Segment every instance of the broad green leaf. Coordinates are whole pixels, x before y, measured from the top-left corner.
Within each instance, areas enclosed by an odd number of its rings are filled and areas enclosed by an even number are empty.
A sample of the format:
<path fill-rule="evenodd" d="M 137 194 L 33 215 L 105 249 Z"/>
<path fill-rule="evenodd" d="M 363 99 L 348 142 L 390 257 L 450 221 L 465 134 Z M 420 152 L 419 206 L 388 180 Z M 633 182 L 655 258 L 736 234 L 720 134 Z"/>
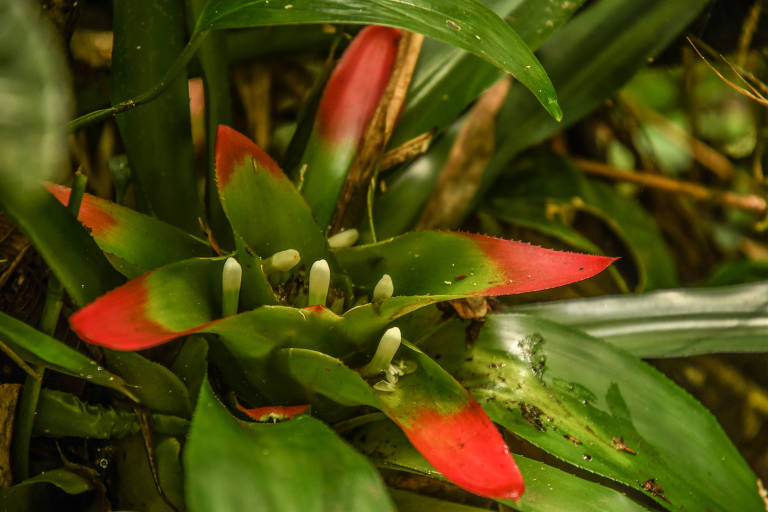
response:
<path fill-rule="evenodd" d="M 275 424 L 239 423 L 214 396 L 209 384 L 204 381 L 184 451 L 186 499 L 190 512 L 240 512 L 244 510 L 317 511 L 335 510 L 378 511 L 394 510 L 380 477 L 369 462 L 338 437 L 324 424 L 308 416 L 301 416 L 289 421 Z"/>
<path fill-rule="evenodd" d="M 191 417 L 192 409 L 189 392 L 180 379 L 164 366 L 148 359 L 135 352 L 121 352 L 109 350 L 104 350 L 106 365 L 124 378 L 141 404 L 153 411 L 187 418 Z"/>
<path fill-rule="evenodd" d="M 340 361 L 321 353 L 308 350 L 284 349 L 278 352 L 276 361 L 295 379 L 307 388 L 344 405 L 367 405 L 380 409 L 400 427 L 412 443 L 436 469 L 452 482 L 473 493 L 487 497 L 516 499 L 522 494 L 524 486 L 522 478 L 503 439 L 477 403 L 458 382 L 418 349 L 404 343 L 399 349 L 393 364 L 403 372 L 395 384 L 382 379 L 382 375 L 372 377 L 377 383 L 371 388 L 359 374 L 349 369 Z"/>
<path fill-rule="evenodd" d="M 440 330 L 424 347 L 427 352 L 441 355 L 440 362 L 471 391 L 494 421 L 564 461 L 642 491 L 664 508 L 671 510 L 760 510 L 763 505 L 757 491 L 756 478 L 710 413 L 683 390 L 641 360 L 603 341 L 566 327 L 532 316 L 517 314 L 488 315 L 474 343 L 467 348 L 464 327 L 458 321 L 453 327 Z"/>
<path fill-rule="evenodd" d="M 664 357 L 679 357 L 721 352 L 768 352 L 768 282 L 712 288 L 666 290 L 631 296 L 613 296 L 535 304 L 518 307 L 515 311 L 531 314 L 575 328 L 613 344 L 639 357 L 647 358 Z"/>
<path fill-rule="evenodd" d="M 751 282 L 760 281 L 768 279 L 768 262 L 762 261 L 730 261 L 718 266 L 706 282 L 706 286 L 715 286 L 732 285 Z"/>
<path fill-rule="evenodd" d="M 247 245 L 261 257 L 266 258 L 281 250 L 294 249 L 299 251 L 303 264 L 309 268 L 314 261 L 327 258 L 327 244 L 320 229 L 315 222 L 309 207 L 290 181 L 270 157 L 245 136 L 226 126 L 219 126 L 216 141 L 216 168 L 217 184 L 222 205 L 235 233 L 243 238 Z"/>
<path fill-rule="evenodd" d="M 74 495 L 86 492 L 93 488 L 93 483 L 82 476 L 68 469 L 62 467 L 43 472 L 35 476 L 18 483 L 13 487 L 18 487 L 43 483 L 49 483 L 54 485 L 68 494 Z M 0 497 L 0 505 L 3 501 Z"/>
<path fill-rule="evenodd" d="M 163 265 L 187 258 L 208 256 L 213 252 L 207 243 L 169 224 L 131 209 L 89 194 L 84 194 L 77 219 L 89 230 L 91 235 L 113 264 L 123 275 L 132 278 Z M 64 205 L 68 203 L 71 190 L 67 187 L 47 183 L 48 190 Z"/>
<path fill-rule="evenodd" d="M 377 243 L 337 250 L 335 254 L 341 265 L 358 286 L 372 289 L 384 273 L 389 274 L 392 278 L 396 295 L 420 295 L 489 296 L 528 292 L 552 288 L 589 278 L 603 270 L 612 262 L 612 258 L 548 250 L 525 243 L 466 233 L 432 232 L 426 231 L 410 233 Z"/>
<path fill-rule="evenodd" d="M 186 387 L 190 398 L 194 401 L 199 394 L 200 387 L 204 378 L 207 373 L 208 365 L 207 365 L 209 346 L 205 338 L 201 336 L 192 335 L 185 340 L 177 356 L 173 362 L 171 369 L 182 381 Z"/>
<path fill-rule="evenodd" d="M 224 28 L 238 28 L 271 25 L 318 23 L 344 23 L 388 25 L 416 32 L 469 51 L 515 77 L 532 92 L 553 118 L 560 120 L 561 112 L 554 89 L 541 65 L 526 44 L 514 30 L 478 0 L 465 0 L 461 3 L 430 0 L 412 0 L 406 3 L 391 2 L 386 0 L 294 0 L 290 1 L 274 0 L 268 3 L 260 0 L 212 0 L 206 6 L 197 23 L 196 32 Z"/>
<path fill-rule="evenodd" d="M 503 501 L 505 504 L 521 512 L 545 512 L 558 511 L 581 512 L 600 512 L 643 511 L 648 510 L 620 492 L 540 462 L 515 454 L 515 458 L 525 479 L 526 489 L 521 499 L 516 502 Z M 414 448 L 394 425 L 388 422 L 375 422 L 361 428 L 355 432 L 352 441 L 360 450 L 371 458 L 378 467 L 409 472 L 434 478 L 441 477 Z M 400 496 L 396 493 L 392 493 L 397 505 L 401 504 Z M 453 504 L 445 506 L 462 506 Z M 464 509 L 458 508 L 457 512 Z"/>
<path fill-rule="evenodd" d="M 436 127 L 443 128 L 457 118 L 463 110 L 503 74 L 498 69 L 469 52 L 432 40 L 426 40 L 423 45 L 398 125 L 393 135 L 392 145 L 396 146 L 418 135 Z M 543 2 L 539 0 L 485 0 L 485 4 L 511 26 L 525 43 L 534 51 L 583 4 L 583 0 L 560 2 Z"/>
<path fill-rule="evenodd" d="M 84 402 L 74 395 L 57 390 L 43 389 L 40 394 L 33 432 L 35 436 L 52 437 L 74 437 L 100 439 L 117 439 L 141 432 L 135 413 L 129 410 L 110 408 Z M 162 414 L 152 414 L 152 427 L 155 432 L 175 436 L 184 436 L 189 425 L 188 420 L 174 416 Z"/>
<path fill-rule="evenodd" d="M 191 140 L 188 86 L 185 73 L 181 73 L 158 98 L 143 106 L 117 115 L 116 119 L 131 167 L 138 182 L 140 192 L 150 205 L 150 211 L 166 222 L 191 232 L 199 232 L 198 218 L 202 215 L 196 185 L 193 148 Z M 114 46 L 112 55 L 111 98 L 115 104 L 137 95 L 150 88 L 160 81 L 181 52 L 185 42 L 184 0 L 167 0 L 163 2 L 152 0 L 116 0 L 114 4 L 113 14 Z"/>
<path fill-rule="evenodd" d="M 106 370 L 84 355 L 61 342 L 0 311 L 0 339 L 25 360 L 62 373 L 87 380 L 87 381 L 114 389 L 135 400 L 134 394 L 126 387 L 126 382 L 120 377 Z"/>

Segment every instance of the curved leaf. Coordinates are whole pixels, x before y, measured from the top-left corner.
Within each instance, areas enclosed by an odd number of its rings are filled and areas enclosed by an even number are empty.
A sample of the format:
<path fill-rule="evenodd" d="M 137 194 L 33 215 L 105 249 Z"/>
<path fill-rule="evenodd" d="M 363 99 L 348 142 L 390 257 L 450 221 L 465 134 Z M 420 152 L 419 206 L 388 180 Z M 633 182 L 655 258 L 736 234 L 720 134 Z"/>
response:
<path fill-rule="evenodd" d="M 396 146 L 436 127 L 441 128 L 446 126 L 459 116 L 464 109 L 501 76 L 500 71 L 471 53 L 433 40 L 427 40 L 423 45 L 398 125 L 393 135 L 392 145 Z M 561 2 L 543 2 L 539 0 L 485 0 L 485 4 L 508 23 L 534 52 L 554 31 L 560 28 L 584 2 L 580 0 Z"/>
<path fill-rule="evenodd" d="M 575 328 L 613 344 L 639 357 L 647 358 L 666 357 L 680 357 L 720 352 L 768 352 L 768 282 L 751 284 L 711 288 L 665 290 L 640 295 L 599 297 L 528 305 L 515 308 L 516 311 L 531 314 Z"/>
<path fill-rule="evenodd" d="M 755 476 L 710 413 L 684 391 L 644 362 L 609 344 L 572 329 L 532 316 L 517 314 L 489 315 L 473 344 L 467 349 L 463 325 L 456 323 L 452 329 L 445 328 L 427 342 L 426 351 L 441 354 L 441 363 L 454 373 L 482 404 L 493 420 L 555 456 L 583 469 L 602 475 L 644 492 L 661 506 L 673 510 L 760 510 L 763 505 L 758 493 Z"/>
<path fill-rule="evenodd" d="M 84 193 L 78 215 L 78 220 L 87 228 L 98 245 L 111 259 L 114 265 L 125 275 L 130 278 L 135 277 L 155 268 L 183 259 L 208 256 L 212 253 L 208 244 L 169 224 L 131 209 L 89 194 Z M 71 188 L 48 183 L 45 187 L 64 205 L 68 204 Z"/>
<path fill-rule="evenodd" d="M 316 23 L 348 23 L 388 25 L 420 33 L 469 51 L 515 77 L 532 92 L 548 112 L 558 121 L 562 116 L 554 89 L 539 62 L 517 33 L 478 0 L 465 0 L 459 3 L 430 0 L 410 0 L 406 2 L 393 2 L 385 0 L 293 0 L 289 1 L 274 0 L 269 3 L 259 0 L 214 0 L 209 2 L 198 20 L 196 31 L 224 28 L 238 28 L 270 25 Z"/>
<path fill-rule="evenodd" d="M 194 152 L 191 134 L 189 90 L 185 71 L 183 68 L 168 85 L 167 89 L 151 102 L 139 108 L 118 114 L 116 119 L 132 171 L 140 186 L 139 191 L 149 204 L 150 210 L 162 220 L 191 232 L 197 232 L 202 210 L 196 187 Z M 184 0 L 167 0 L 161 3 L 151 0 L 115 0 L 113 7 L 113 22 L 114 42 L 112 54 L 110 97 L 115 104 L 133 97 L 165 79 L 165 75 L 184 48 L 186 34 Z"/>
<path fill-rule="evenodd" d="M 8 345 L 24 359 L 42 366 L 65 374 L 84 379 L 97 384 L 114 389 L 135 400 L 134 396 L 126 387 L 126 382 L 120 377 L 106 370 L 84 355 L 61 342 L 0 311 L 0 340 Z"/>
<path fill-rule="evenodd" d="M 216 139 L 216 174 L 219 193 L 224 210 L 234 230 L 259 256 L 266 258 L 279 251 L 290 249 L 298 250 L 304 263 L 308 267 L 316 260 L 327 258 L 327 244 L 321 231 L 315 222 L 308 205 L 274 161 L 247 137 L 228 127 L 220 125 Z"/>
<path fill-rule="evenodd" d="M 323 229 L 329 224 L 352 163 L 359 149 L 360 143 L 389 80 L 398 50 L 401 31 L 387 27 L 368 26 L 357 35 L 345 52 L 329 78 L 319 104 L 314 124 L 301 163 L 301 193 L 306 198 L 319 225 Z"/>
<path fill-rule="evenodd" d="M 392 278 L 396 295 L 427 295 L 488 296 L 521 293 L 552 288 L 589 278 L 605 269 L 615 259 L 606 257 L 563 252 L 541 248 L 525 243 L 466 233 L 432 232 L 416 232 L 377 243 L 337 250 L 335 254 L 341 265 L 357 285 L 372 289 L 384 273 L 389 274 Z"/>
<path fill-rule="evenodd" d="M 399 349 L 395 365 L 410 369 L 387 391 L 369 387 L 359 374 L 349 369 L 340 361 L 318 352 L 296 349 L 283 349 L 277 355 L 277 360 L 293 378 L 309 389 L 345 405 L 368 405 L 382 410 L 401 428 L 411 442 L 438 471 L 448 479 L 463 488 L 478 495 L 497 498 L 516 499 L 524 492 L 523 479 L 501 436 L 475 400 L 448 374 L 419 350 L 406 344 Z"/>
<path fill-rule="evenodd" d="M 520 512 L 547 512 L 558 511 L 581 512 L 620 512 L 625 511 L 638 512 L 648 510 L 621 492 L 576 476 L 538 461 L 516 454 L 515 459 L 526 480 L 526 492 L 517 502 L 504 502 Z M 356 431 L 352 440 L 356 447 L 371 458 L 378 467 L 410 472 L 434 478 L 441 478 L 428 463 L 413 447 L 394 425 L 388 422 L 376 422 L 365 426 Z M 398 495 L 394 494 L 395 501 L 399 504 Z"/>
<path fill-rule="evenodd" d="M 301 416 L 289 421 L 275 424 L 253 423 L 248 424 L 238 423 L 215 397 L 206 380 L 203 385 L 184 450 L 185 484 L 188 508 L 193 512 L 239 512 L 245 510 L 317 511 L 331 510 L 394 511 L 380 476 L 369 462 L 338 437 L 324 424 L 308 416 Z"/>

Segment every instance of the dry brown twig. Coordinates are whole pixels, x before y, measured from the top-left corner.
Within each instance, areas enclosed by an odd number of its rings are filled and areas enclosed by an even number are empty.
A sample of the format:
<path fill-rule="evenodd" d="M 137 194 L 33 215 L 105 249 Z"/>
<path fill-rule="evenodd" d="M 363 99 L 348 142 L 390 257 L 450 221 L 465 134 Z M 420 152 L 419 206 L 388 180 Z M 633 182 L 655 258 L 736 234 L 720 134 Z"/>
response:
<path fill-rule="evenodd" d="M 747 195 L 737 194 L 729 191 L 713 190 L 696 183 L 676 180 L 663 176 L 646 172 L 629 172 L 620 170 L 600 162 L 591 161 L 585 159 L 573 158 L 572 161 L 585 172 L 616 180 L 620 180 L 671 192 L 683 194 L 697 200 L 729 206 L 760 214 L 765 214 L 767 210 L 766 200 L 756 195 Z"/>
<path fill-rule="evenodd" d="M 421 34 L 403 31 L 400 39 L 393 69 L 386 87 L 362 138 L 363 142 L 348 172 L 331 224 L 330 234 L 337 232 L 343 223 L 347 209 L 363 187 L 370 182 L 390 138 L 403 105 L 424 38 Z"/>

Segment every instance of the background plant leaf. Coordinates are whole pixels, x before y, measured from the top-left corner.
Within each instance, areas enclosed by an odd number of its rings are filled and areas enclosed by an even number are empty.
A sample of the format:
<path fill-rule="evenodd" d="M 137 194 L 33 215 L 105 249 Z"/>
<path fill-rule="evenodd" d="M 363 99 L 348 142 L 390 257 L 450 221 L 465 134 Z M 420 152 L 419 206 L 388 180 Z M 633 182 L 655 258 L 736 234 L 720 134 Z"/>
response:
<path fill-rule="evenodd" d="M 765 352 L 768 348 L 768 281 L 749 284 L 718 287 L 666 290 L 631 296 L 612 296 L 534 304 L 517 307 L 515 311 L 531 314 L 575 328 L 613 344 L 639 357 L 647 358 L 664 357 L 679 357 L 722 352 Z"/>
<path fill-rule="evenodd" d="M 239 423 L 214 396 L 209 384 L 205 380 L 184 450 L 185 482 L 187 502 L 191 512 L 221 512 L 266 509 L 293 511 L 340 509 L 362 511 L 395 511 L 381 479 L 371 464 L 319 421 L 307 416 L 301 416 L 286 422 L 274 424 Z"/>
<path fill-rule="evenodd" d="M 756 478 L 710 413 L 689 395 L 658 372 L 635 357 L 607 343 L 574 330 L 536 317 L 518 314 L 488 315 L 473 344 L 467 349 L 463 325 L 441 329 L 423 348 L 431 353 L 470 390 L 493 420 L 553 455 L 574 465 L 644 491 L 661 506 L 673 510 L 700 510 L 703 506 L 715 510 L 759 510 L 763 503 L 757 492 Z M 713 479 L 709 477 L 715 469 L 720 477 Z"/>
<path fill-rule="evenodd" d="M 466 0 L 462 5 L 428 0 L 413 0 L 407 3 L 392 3 L 385 0 L 323 1 L 313 0 L 273 1 L 269 4 L 260 1 L 214 0 L 207 4 L 197 23 L 196 31 L 224 28 L 238 28 L 268 25 L 315 23 L 345 23 L 389 25 L 420 33 L 467 50 L 514 76 L 532 92 L 551 115 L 559 120 L 561 116 L 554 89 L 539 62 L 517 33 L 478 0 Z"/>

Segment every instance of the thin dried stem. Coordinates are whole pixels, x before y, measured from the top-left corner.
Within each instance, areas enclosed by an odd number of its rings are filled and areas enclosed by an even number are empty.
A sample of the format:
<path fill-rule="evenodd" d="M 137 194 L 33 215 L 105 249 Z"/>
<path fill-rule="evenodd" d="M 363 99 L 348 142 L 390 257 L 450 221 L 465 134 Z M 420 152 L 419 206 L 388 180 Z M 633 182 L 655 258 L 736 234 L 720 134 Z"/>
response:
<path fill-rule="evenodd" d="M 620 170 L 602 163 L 583 159 L 575 158 L 571 160 L 581 169 L 590 174 L 602 176 L 611 179 L 635 183 L 657 189 L 685 195 L 697 200 L 733 207 L 760 214 L 766 213 L 766 200 L 756 195 L 741 195 L 729 191 L 713 190 L 693 182 L 681 181 L 651 173 L 643 172 L 629 172 Z"/>

